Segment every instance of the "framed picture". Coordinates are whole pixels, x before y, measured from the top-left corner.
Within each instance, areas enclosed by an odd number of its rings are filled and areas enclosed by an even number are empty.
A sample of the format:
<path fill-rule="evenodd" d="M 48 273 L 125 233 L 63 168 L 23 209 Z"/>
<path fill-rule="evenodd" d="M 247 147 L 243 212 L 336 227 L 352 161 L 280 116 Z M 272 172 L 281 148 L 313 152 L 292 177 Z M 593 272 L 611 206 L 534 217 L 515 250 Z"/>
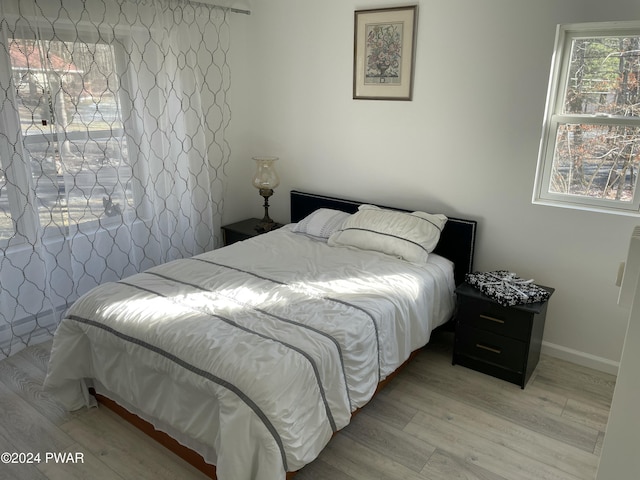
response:
<path fill-rule="evenodd" d="M 379 9 L 355 11 L 353 95 L 353 99 L 412 100 L 412 91 L 417 19 L 417 6 L 408 6 Z"/>

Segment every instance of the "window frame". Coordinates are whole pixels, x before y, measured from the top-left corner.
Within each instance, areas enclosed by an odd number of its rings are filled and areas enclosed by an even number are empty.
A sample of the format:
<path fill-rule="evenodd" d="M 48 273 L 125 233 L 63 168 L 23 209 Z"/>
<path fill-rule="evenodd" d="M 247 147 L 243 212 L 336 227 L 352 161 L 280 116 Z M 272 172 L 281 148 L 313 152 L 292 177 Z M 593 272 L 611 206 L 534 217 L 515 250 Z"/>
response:
<path fill-rule="evenodd" d="M 574 194 L 549 192 L 552 175 L 558 129 L 563 125 L 570 124 L 597 125 L 622 125 L 640 128 L 640 117 L 609 116 L 594 114 L 567 114 L 563 112 L 570 68 L 572 41 L 578 38 L 640 36 L 640 22 L 636 21 L 610 22 L 563 24 L 557 26 L 545 108 L 542 132 L 537 163 L 532 203 L 544 205 L 626 215 L 640 216 L 640 186 L 637 181 L 633 197 L 631 202 L 591 197 Z"/>

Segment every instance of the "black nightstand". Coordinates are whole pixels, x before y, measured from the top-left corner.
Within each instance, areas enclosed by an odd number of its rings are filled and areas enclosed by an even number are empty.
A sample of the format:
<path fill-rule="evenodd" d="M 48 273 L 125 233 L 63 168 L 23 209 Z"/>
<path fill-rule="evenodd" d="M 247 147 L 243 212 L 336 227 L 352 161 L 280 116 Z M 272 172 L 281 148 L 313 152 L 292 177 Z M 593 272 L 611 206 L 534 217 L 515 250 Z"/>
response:
<path fill-rule="evenodd" d="M 248 239 L 266 232 L 263 232 L 256 230 L 256 226 L 261 222 L 261 219 L 255 218 L 251 218 L 227 225 L 222 226 L 224 246 L 230 245 L 236 242 Z M 284 225 L 276 223 L 274 229 L 282 227 Z"/>
<path fill-rule="evenodd" d="M 457 297 L 456 330 L 452 363 L 461 365 L 519 385 L 524 388 L 539 360 L 547 307 L 547 302 L 542 302 L 504 307 L 471 286 L 465 283 L 456 289 Z M 540 286 L 551 293 L 555 292 L 553 288 Z"/>

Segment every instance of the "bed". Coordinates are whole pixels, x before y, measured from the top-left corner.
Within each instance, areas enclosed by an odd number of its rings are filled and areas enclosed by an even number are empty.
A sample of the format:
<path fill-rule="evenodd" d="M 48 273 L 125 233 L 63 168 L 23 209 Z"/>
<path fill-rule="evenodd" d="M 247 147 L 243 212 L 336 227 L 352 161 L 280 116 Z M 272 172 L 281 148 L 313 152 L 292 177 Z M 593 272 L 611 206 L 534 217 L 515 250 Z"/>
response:
<path fill-rule="evenodd" d="M 399 253 L 370 250 L 357 242 L 370 240 L 369 227 L 356 223 L 373 219 L 386 228 L 391 209 L 305 192 L 291 191 L 291 225 L 215 251 L 161 265 L 118 282 L 101 285 L 76 301 L 56 330 L 45 385 L 69 410 L 96 405 L 93 393 L 124 416 L 141 420 L 144 429 L 158 433 L 207 473 L 220 479 L 283 479 L 313 460 L 335 433 L 348 424 L 353 413 L 367 404 L 381 384 L 429 340 L 432 331 L 450 320 L 455 306 L 454 288 L 472 268 L 476 221 L 453 218 L 444 219 L 419 212 L 396 211 L 392 219 L 403 217 L 401 226 L 392 225 L 394 232 L 404 229 L 409 236 L 426 226 L 427 237 L 438 229 L 428 253 L 405 241 Z M 331 233 L 318 235 L 314 221 L 323 214 L 322 230 L 333 222 Z M 397 247 L 395 235 L 386 235 L 380 248 Z"/>

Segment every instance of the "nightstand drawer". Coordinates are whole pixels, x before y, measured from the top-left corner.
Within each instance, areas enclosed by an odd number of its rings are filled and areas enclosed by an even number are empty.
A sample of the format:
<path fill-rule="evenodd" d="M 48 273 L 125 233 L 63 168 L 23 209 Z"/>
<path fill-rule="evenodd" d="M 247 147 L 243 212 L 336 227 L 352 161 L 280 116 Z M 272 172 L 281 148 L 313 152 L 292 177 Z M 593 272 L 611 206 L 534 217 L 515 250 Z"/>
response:
<path fill-rule="evenodd" d="M 531 334 L 531 320 L 533 315 L 528 312 L 522 311 L 512 308 L 504 307 L 496 303 L 473 299 L 474 298 L 466 298 L 460 302 L 457 320 L 463 327 L 471 327 L 486 330 L 502 335 L 526 341 L 528 340 Z"/>
<path fill-rule="evenodd" d="M 456 343 L 455 350 L 457 355 L 464 355 L 495 364 L 507 369 L 522 372 L 524 367 L 526 352 L 526 343 L 516 340 L 491 333 L 483 330 L 473 329 L 468 329 L 456 333 Z"/>

